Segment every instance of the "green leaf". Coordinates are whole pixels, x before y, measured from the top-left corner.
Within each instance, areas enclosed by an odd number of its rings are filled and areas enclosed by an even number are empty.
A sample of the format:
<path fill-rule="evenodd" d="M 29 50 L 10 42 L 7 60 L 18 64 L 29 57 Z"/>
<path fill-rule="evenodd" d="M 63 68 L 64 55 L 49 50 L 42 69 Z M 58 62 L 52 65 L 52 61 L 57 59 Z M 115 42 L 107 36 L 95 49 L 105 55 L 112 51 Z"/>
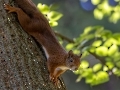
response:
<path fill-rule="evenodd" d="M 106 66 L 107 65 L 109 69 L 112 69 L 114 66 L 113 62 L 106 62 Z"/>
<path fill-rule="evenodd" d="M 98 41 L 93 42 L 92 46 L 97 47 L 101 45 L 102 43 L 102 41 L 100 40 L 96 40 Z"/>
<path fill-rule="evenodd" d="M 99 71 L 96 75 L 96 85 L 99 84 L 104 83 L 108 81 L 109 81 L 109 77 L 108 73 L 103 71 Z M 94 84 L 93 83 L 93 85 L 94 85 Z"/>
<path fill-rule="evenodd" d="M 81 65 L 81 68 L 85 69 L 83 68 L 88 68 L 89 67 L 89 63 L 87 61 L 83 60 L 81 63 L 80 67 Z"/>
<path fill-rule="evenodd" d="M 108 51 L 108 55 L 111 56 L 115 54 L 118 50 L 118 49 L 117 45 L 113 44 L 109 49 Z"/>
<path fill-rule="evenodd" d="M 120 76 L 120 70 L 119 69 L 115 67 L 116 68 L 112 68 L 114 69 L 112 70 L 115 75 Z"/>
<path fill-rule="evenodd" d="M 85 34 L 89 34 L 93 29 L 93 27 L 89 26 L 90 27 L 85 28 L 84 33 Z"/>
<path fill-rule="evenodd" d="M 93 71 L 95 72 L 99 71 L 102 67 L 102 64 L 98 63 L 99 64 L 95 64 L 93 67 Z"/>
<path fill-rule="evenodd" d="M 103 19 L 103 15 L 104 16 L 102 12 L 100 10 L 96 9 L 94 11 L 94 17 L 99 20 Z"/>
<path fill-rule="evenodd" d="M 58 25 L 58 22 L 54 21 L 49 21 L 50 26 L 54 27 Z"/>
<path fill-rule="evenodd" d="M 100 3 L 101 0 L 91 0 L 92 4 L 96 5 Z"/>
<path fill-rule="evenodd" d="M 74 54 L 79 54 L 80 52 L 80 50 L 76 49 L 74 50 L 73 51 Z"/>
<path fill-rule="evenodd" d="M 120 19 L 119 12 L 114 12 L 109 19 L 111 22 L 116 23 L 118 23 L 116 22 Z"/>
<path fill-rule="evenodd" d="M 114 62 L 116 62 L 120 60 L 120 52 L 115 52 L 115 54 L 113 56 L 114 60 L 113 58 Z"/>
<path fill-rule="evenodd" d="M 96 76 L 93 74 L 90 75 L 92 76 L 86 77 L 85 82 L 89 84 L 93 83 L 95 80 Z"/>
<path fill-rule="evenodd" d="M 101 34 L 102 38 L 105 40 L 106 40 L 112 36 L 112 34 L 110 30 L 104 30 Z"/>
<path fill-rule="evenodd" d="M 90 68 L 86 69 L 84 69 L 84 70 L 81 74 L 82 77 L 88 77 L 92 75 L 93 73 L 92 69 Z"/>
<path fill-rule="evenodd" d="M 47 15 L 50 20 L 55 21 L 60 19 L 63 15 L 61 13 L 54 11 L 52 11 L 47 14 Z"/>
<path fill-rule="evenodd" d="M 37 6 L 37 7 L 43 14 L 47 14 L 48 13 L 50 9 L 48 8 L 50 7 L 44 4 L 39 3 Z"/>
<path fill-rule="evenodd" d="M 68 43 L 70 44 L 67 44 L 66 48 L 67 50 L 71 50 L 74 46 L 74 44 L 72 43 Z"/>
<path fill-rule="evenodd" d="M 120 68 L 120 61 L 118 61 L 117 63 L 116 61 L 116 66 Z"/>
<path fill-rule="evenodd" d="M 89 50 L 90 52 L 94 53 L 96 49 L 96 47 L 90 47 Z"/>
<path fill-rule="evenodd" d="M 118 42 L 115 38 L 110 38 L 103 44 L 108 47 L 109 47 L 113 44 L 116 44 L 117 46 Z"/>
<path fill-rule="evenodd" d="M 103 69 L 103 71 L 108 71 L 109 70 L 107 66 L 104 66 Z"/>
<path fill-rule="evenodd" d="M 96 54 L 100 56 L 107 56 L 108 50 L 108 48 L 104 46 L 99 46 L 101 47 L 96 48 Z"/>

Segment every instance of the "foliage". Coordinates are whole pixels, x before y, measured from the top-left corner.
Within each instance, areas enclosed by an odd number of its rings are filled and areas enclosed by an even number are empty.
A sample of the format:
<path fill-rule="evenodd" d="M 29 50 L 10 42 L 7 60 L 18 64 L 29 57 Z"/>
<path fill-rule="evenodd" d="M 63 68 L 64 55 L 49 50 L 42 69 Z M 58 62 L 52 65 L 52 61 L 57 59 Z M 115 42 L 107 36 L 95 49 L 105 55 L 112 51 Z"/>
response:
<path fill-rule="evenodd" d="M 75 73 L 79 75 L 77 81 L 79 81 L 83 78 L 85 78 L 86 83 L 87 83 L 93 86 L 94 85 L 96 85 L 107 82 L 109 80 L 109 76 L 112 74 L 114 74 L 119 77 L 120 75 L 120 57 L 119 59 L 120 53 L 119 49 L 120 43 L 120 33 L 113 33 L 110 31 L 103 28 L 105 27 L 99 26 L 90 26 L 86 28 L 85 29 L 84 31 L 78 38 L 74 39 L 74 42 L 76 43 L 71 43 L 66 46 L 66 47 L 68 50 L 73 49 L 76 54 L 80 53 L 79 52 L 80 49 L 82 54 L 83 52 L 83 57 L 90 55 L 94 56 L 94 57 L 100 61 L 101 62 L 96 64 L 92 67 L 90 66 L 88 61 L 87 60 L 83 60 L 81 63 L 79 70 L 75 72 Z M 77 49 L 79 51 L 76 51 L 76 47 Z"/>
<path fill-rule="evenodd" d="M 39 3 L 37 6 L 39 10 L 43 13 L 48 20 L 51 26 L 53 27 L 58 25 L 58 22 L 57 22 L 62 16 L 62 14 L 56 11 L 54 11 L 55 7 L 54 4 L 49 6 L 48 5 Z"/>
<path fill-rule="evenodd" d="M 114 4 L 115 3 L 117 4 L 113 6 L 114 5 L 110 5 L 110 0 L 92 0 L 92 2 L 96 7 L 94 10 L 94 16 L 95 18 L 100 20 L 104 18 L 102 17 L 106 17 L 107 16 L 108 17 L 110 22 L 117 23 L 117 22 L 120 18 L 120 14 L 119 16 L 120 11 L 120 7 L 119 3 L 120 1 L 118 0 L 114 0 Z"/>

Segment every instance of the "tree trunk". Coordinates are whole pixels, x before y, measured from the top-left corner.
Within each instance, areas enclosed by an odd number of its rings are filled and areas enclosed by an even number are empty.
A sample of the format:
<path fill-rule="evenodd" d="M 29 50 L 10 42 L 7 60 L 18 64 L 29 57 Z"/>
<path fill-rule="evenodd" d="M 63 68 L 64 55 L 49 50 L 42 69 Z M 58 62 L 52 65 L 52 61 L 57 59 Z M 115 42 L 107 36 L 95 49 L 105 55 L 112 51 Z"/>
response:
<path fill-rule="evenodd" d="M 38 46 L 32 37 L 29 35 L 23 30 L 22 29 L 17 20 L 13 14 L 6 14 L 8 13 L 4 10 L 3 5 L 5 3 L 10 3 L 9 1 L 10 0 L 0 0 L 0 90 L 66 90 L 66 89 L 63 83 L 60 78 L 60 87 L 58 87 L 54 86 L 52 82 L 49 79 L 49 75 L 46 64 L 46 60 L 44 52 L 40 45 Z M 12 4 L 13 4 L 13 2 L 11 3 Z"/>

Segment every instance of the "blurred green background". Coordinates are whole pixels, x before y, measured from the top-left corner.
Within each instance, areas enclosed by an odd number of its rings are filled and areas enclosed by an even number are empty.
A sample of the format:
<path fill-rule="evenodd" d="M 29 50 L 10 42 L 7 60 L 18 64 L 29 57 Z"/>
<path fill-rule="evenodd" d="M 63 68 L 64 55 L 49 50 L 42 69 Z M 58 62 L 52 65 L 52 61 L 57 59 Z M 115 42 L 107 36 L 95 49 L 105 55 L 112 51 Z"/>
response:
<path fill-rule="evenodd" d="M 74 39 L 80 37 L 81 39 L 80 34 L 82 34 L 83 33 L 85 28 L 89 26 L 96 26 L 98 25 L 104 27 L 105 30 L 109 30 L 112 32 L 110 32 L 111 34 L 115 33 L 119 33 L 120 22 L 119 17 L 120 19 L 119 0 L 117 0 L 117 3 L 113 2 L 115 0 L 111 0 L 111 2 L 110 3 L 109 0 L 102 0 L 104 1 L 98 0 L 93 0 L 91 1 L 95 4 L 92 6 L 91 7 L 91 2 L 88 2 L 88 4 L 86 4 L 83 2 L 90 1 L 92 0 L 33 0 L 33 1 L 36 5 L 39 3 L 40 3 L 48 5 L 54 4 L 56 11 L 57 11 L 63 14 L 62 18 L 59 20 L 58 21 L 58 26 L 52 28 L 54 29 L 54 30 L 71 39 Z M 87 83 L 86 84 L 85 78 L 82 78 L 81 81 L 77 82 L 76 81 L 79 76 L 79 74 L 77 75 L 72 72 L 72 71 L 68 71 L 62 75 L 64 79 L 65 83 L 67 87 L 67 90 L 120 90 L 120 78 L 118 74 L 117 76 L 115 75 L 110 73 L 109 71 L 107 72 L 109 76 L 109 80 L 103 83 L 98 84 L 94 85 L 93 86 Z M 82 58 L 82 60 L 87 60 L 89 63 L 90 64 L 88 68 L 91 66 L 93 66 L 97 63 L 100 63 L 100 60 L 96 60 L 96 56 L 95 58 L 94 55 L 88 55 L 87 53 L 86 57 Z M 106 2 L 110 4 L 111 3 L 111 5 L 110 7 L 104 6 L 102 8 L 102 5 L 106 4 Z M 103 57 L 105 58 L 108 58 L 108 56 Z M 116 5 L 119 6 L 115 8 L 115 7 Z M 114 7 L 115 9 L 115 12 L 113 9 Z M 93 34 L 95 33 L 97 32 L 93 32 Z M 119 46 L 117 49 L 119 50 Z M 113 68 L 109 70 L 113 70 Z M 104 42 L 104 40 L 101 41 Z M 80 2 L 83 1 L 82 3 Z M 119 37 L 120 33 L 118 36 Z M 101 7 L 100 5 L 101 3 Z M 100 56 L 102 57 L 104 56 Z"/>

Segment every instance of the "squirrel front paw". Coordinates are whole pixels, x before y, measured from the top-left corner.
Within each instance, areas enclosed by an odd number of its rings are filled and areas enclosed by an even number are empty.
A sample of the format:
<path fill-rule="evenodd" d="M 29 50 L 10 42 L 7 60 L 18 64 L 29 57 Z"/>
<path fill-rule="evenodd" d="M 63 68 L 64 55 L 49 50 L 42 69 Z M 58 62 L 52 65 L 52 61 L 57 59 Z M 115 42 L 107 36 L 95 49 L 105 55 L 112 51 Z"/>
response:
<path fill-rule="evenodd" d="M 55 86 L 58 86 L 59 81 L 58 78 L 52 75 L 49 76 L 51 82 L 52 81 L 53 82 Z"/>

